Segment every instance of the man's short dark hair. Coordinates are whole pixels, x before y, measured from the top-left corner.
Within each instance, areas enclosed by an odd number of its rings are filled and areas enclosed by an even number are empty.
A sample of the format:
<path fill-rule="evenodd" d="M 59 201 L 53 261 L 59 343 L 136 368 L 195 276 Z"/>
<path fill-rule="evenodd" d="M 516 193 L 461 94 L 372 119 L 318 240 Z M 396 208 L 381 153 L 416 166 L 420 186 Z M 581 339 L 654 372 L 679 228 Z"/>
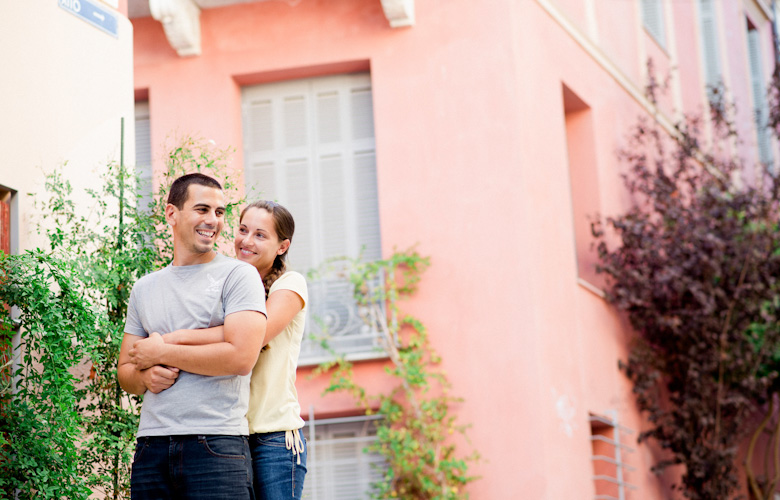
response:
<path fill-rule="evenodd" d="M 195 184 L 222 190 L 222 186 L 216 179 L 200 173 L 190 173 L 182 176 L 176 179 L 171 186 L 167 199 L 167 203 L 172 205 L 181 210 L 188 197 L 188 189 L 190 185 Z"/>

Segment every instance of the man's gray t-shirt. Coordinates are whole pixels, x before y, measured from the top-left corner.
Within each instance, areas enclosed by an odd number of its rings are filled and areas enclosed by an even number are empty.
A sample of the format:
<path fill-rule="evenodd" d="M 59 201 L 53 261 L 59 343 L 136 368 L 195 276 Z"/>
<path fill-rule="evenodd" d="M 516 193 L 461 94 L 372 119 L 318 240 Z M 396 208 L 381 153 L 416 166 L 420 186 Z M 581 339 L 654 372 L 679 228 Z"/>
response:
<path fill-rule="evenodd" d="M 249 264 L 218 254 L 209 263 L 189 266 L 170 266 L 143 277 L 135 284 L 129 301 L 125 332 L 145 338 L 153 331 L 163 335 L 179 329 L 196 329 L 222 325 L 226 316 L 238 311 L 256 311 L 266 314 L 264 286 L 257 270 Z M 247 414 L 250 376 L 204 376 L 181 371 L 175 383 L 169 388 L 157 394 L 145 392 L 137 437 L 195 434 L 228 435 L 248 435 Z"/>

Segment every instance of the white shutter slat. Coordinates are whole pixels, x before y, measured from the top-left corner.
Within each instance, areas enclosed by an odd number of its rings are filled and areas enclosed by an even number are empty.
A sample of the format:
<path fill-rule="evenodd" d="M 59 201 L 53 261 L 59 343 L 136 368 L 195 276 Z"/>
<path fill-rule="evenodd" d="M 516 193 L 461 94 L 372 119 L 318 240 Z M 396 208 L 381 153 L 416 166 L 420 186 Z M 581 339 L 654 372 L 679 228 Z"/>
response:
<path fill-rule="evenodd" d="M 141 209 L 146 209 L 153 200 L 152 191 L 152 160 L 151 141 L 150 118 L 149 107 L 148 102 L 137 102 L 135 106 L 135 172 L 138 178 L 137 194 L 139 194 L 138 205 Z"/>
<path fill-rule="evenodd" d="M 339 94 L 337 91 L 321 92 L 317 94 L 317 121 L 318 143 L 327 143 L 336 142 L 341 140 L 341 123 L 339 109 L 340 103 Z"/>
<path fill-rule="evenodd" d="M 307 99 L 303 95 L 284 97 L 283 104 L 283 111 L 285 146 L 289 148 L 293 147 L 308 146 Z"/>
<path fill-rule="evenodd" d="M 352 135 L 353 139 L 374 138 L 373 106 L 372 101 L 372 93 L 370 87 L 353 88 L 350 93 L 352 126 Z"/>
<path fill-rule="evenodd" d="M 249 151 L 255 152 L 272 150 L 274 146 L 273 108 L 271 99 L 268 99 L 251 101 L 246 108 L 247 116 L 244 143 Z"/>
<path fill-rule="evenodd" d="M 137 103 L 135 114 L 135 139 L 136 165 L 147 165 L 151 164 L 151 146 L 150 119 L 147 103 Z"/>
<path fill-rule="evenodd" d="M 285 197 L 279 200 L 292 214 L 296 223 L 295 233 L 293 237 L 295 244 L 291 245 L 289 259 L 293 268 L 305 271 L 313 266 L 313 256 L 312 252 L 313 240 L 312 208 L 309 184 L 310 180 L 309 163 L 306 159 L 294 159 L 287 162 L 285 166 Z"/>
<path fill-rule="evenodd" d="M 346 217 L 347 208 L 344 187 L 344 169 L 343 160 L 338 154 L 319 159 L 320 181 L 320 204 L 323 257 L 326 259 L 348 255 Z"/>
<path fill-rule="evenodd" d="M 713 88 L 720 86 L 722 80 L 717 25 L 714 0 L 699 0 L 699 6 L 701 33 L 702 52 L 704 69 L 704 79 L 707 86 Z"/>
<path fill-rule="evenodd" d="M 357 241 L 359 248 L 363 253 L 364 258 L 368 260 L 381 258 L 381 246 L 379 226 L 379 217 L 375 154 L 372 150 L 356 152 L 354 157 L 355 193 L 355 213 L 356 217 Z"/>
<path fill-rule="evenodd" d="M 251 202 L 259 199 L 276 200 L 277 196 L 276 179 L 276 168 L 274 162 L 258 162 L 248 166 L 245 171 L 246 195 Z"/>

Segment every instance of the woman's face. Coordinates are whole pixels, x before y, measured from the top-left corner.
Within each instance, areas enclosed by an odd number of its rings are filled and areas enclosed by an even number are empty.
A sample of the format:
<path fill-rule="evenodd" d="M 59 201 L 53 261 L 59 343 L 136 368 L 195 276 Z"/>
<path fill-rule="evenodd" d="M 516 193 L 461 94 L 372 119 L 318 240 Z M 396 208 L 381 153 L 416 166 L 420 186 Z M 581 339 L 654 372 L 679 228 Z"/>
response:
<path fill-rule="evenodd" d="M 279 241 L 276 231 L 272 214 L 261 208 L 250 208 L 244 214 L 235 239 L 235 250 L 237 258 L 256 267 L 263 278 L 270 270 L 277 255 L 281 255 L 289 248 L 290 240 Z"/>

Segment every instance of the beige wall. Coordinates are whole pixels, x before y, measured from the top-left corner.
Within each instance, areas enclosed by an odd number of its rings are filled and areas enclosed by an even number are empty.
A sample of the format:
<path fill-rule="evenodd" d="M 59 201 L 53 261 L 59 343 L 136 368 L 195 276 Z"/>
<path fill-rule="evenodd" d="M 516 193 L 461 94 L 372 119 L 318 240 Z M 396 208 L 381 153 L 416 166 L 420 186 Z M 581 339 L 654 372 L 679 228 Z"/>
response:
<path fill-rule="evenodd" d="M 0 164 L 0 186 L 6 195 L 9 189 L 17 192 L 12 201 L 12 253 L 34 248 L 42 243 L 31 224 L 32 201 L 26 193 L 42 193 L 44 173 L 67 161 L 66 175 L 78 190 L 96 181 L 95 169 L 109 161 L 120 161 L 120 118 L 125 116 L 125 163 L 133 163 L 133 106 L 132 25 L 126 17 L 118 12 L 118 37 L 111 36 L 60 7 L 57 2 L 25 2 L 4 2 L 0 10 L 3 26 L 0 32 L 0 66 L 4 70 L 0 98 L 3 119 L 0 123 L 0 142 L 2 153 Z"/>

